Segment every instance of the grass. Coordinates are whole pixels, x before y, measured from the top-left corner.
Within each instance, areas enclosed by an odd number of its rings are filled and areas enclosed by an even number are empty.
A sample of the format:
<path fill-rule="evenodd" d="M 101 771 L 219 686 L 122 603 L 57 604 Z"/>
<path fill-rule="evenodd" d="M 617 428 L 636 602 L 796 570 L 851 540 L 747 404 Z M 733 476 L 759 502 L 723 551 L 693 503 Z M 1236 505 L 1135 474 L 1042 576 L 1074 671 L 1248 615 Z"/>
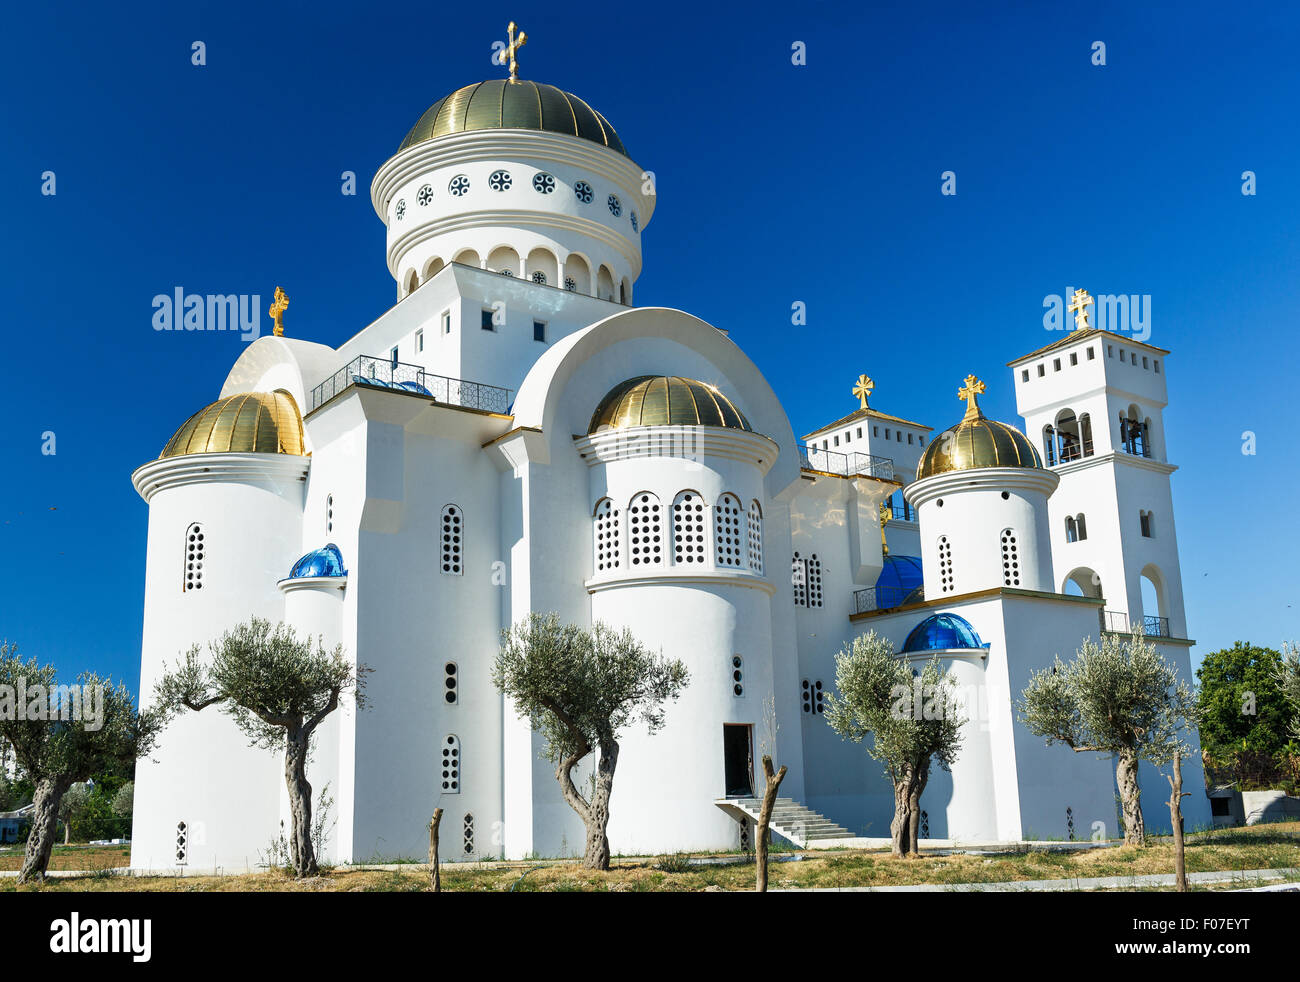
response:
<path fill-rule="evenodd" d="M 1172 840 L 1168 837 L 1150 837 L 1145 848 L 1110 847 L 1072 851 L 1031 850 L 984 855 L 924 855 L 918 859 L 895 859 L 886 850 L 803 854 L 799 860 L 770 865 L 771 887 L 830 887 L 977 883 L 1171 873 L 1173 869 Z M 753 890 L 755 873 L 752 863 L 693 865 L 682 855 L 638 860 L 618 860 L 608 873 L 585 870 L 575 862 L 489 862 L 442 865 L 442 889 L 455 892 L 704 892 Z M 221 876 L 106 876 L 102 874 L 49 880 L 45 885 L 19 888 L 12 878 L 0 878 L 0 890 L 176 892 L 423 892 L 430 886 L 426 867 L 414 865 L 396 870 L 336 870 L 298 881 L 277 871 Z M 1186 861 L 1188 873 L 1268 868 L 1300 868 L 1300 821 L 1194 834 L 1188 837 Z M 54 868 L 96 869 L 86 865 L 90 856 L 115 854 L 124 866 L 127 852 L 119 847 L 74 847 L 56 852 Z M 0 855 L 14 869 L 20 856 Z"/>
<path fill-rule="evenodd" d="M 94 846 L 83 844 L 72 844 L 67 846 L 57 845 L 52 849 L 50 870 L 77 870 L 96 871 L 128 866 L 130 861 L 130 845 Z M 21 843 L 0 848 L 0 870 L 18 870 L 22 864 L 25 849 Z"/>

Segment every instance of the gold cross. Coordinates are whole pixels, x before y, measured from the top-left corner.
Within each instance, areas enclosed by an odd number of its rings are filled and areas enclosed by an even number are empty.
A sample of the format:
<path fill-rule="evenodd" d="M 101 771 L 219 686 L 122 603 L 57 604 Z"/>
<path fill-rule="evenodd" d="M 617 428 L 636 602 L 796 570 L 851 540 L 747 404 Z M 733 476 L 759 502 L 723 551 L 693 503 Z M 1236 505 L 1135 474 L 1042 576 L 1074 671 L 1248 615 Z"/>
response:
<path fill-rule="evenodd" d="M 289 304 L 289 299 L 285 294 L 280 286 L 276 286 L 274 293 L 274 300 L 269 311 L 274 320 L 273 335 L 277 337 L 283 337 L 283 326 L 282 321 L 283 313 Z"/>
<path fill-rule="evenodd" d="M 526 33 L 520 31 L 517 41 L 515 37 L 516 25 L 512 20 L 508 26 L 509 43 L 502 52 L 502 64 L 508 64 L 510 75 L 509 81 L 515 82 L 517 72 L 516 51 L 526 43 L 527 37 Z"/>
<path fill-rule="evenodd" d="M 893 514 L 892 505 L 886 502 L 881 502 L 879 506 L 880 534 L 881 532 L 882 555 L 889 556 L 889 551 L 887 543 L 885 529 L 886 523 L 893 518 Z"/>
<path fill-rule="evenodd" d="M 1093 300 L 1085 289 L 1077 289 L 1073 295 L 1068 309 L 1075 313 L 1075 330 L 1081 330 L 1089 328 L 1087 307 L 1093 304 Z"/>
<path fill-rule="evenodd" d="M 868 397 L 874 388 L 874 384 L 873 380 L 864 374 L 860 374 L 855 384 L 852 389 L 852 394 L 861 399 L 861 409 L 868 409 Z"/>
<path fill-rule="evenodd" d="M 965 377 L 965 386 L 958 391 L 958 398 L 968 401 L 964 420 L 968 420 L 981 417 L 982 413 L 977 404 L 977 395 L 986 392 L 986 384 L 972 374 Z"/>

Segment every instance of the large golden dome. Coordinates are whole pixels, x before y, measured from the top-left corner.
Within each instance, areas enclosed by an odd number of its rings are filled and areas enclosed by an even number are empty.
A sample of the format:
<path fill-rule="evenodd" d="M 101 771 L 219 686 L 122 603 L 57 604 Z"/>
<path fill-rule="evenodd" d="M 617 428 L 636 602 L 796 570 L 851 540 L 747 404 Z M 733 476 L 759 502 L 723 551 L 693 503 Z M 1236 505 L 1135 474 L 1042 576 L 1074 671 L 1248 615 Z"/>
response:
<path fill-rule="evenodd" d="M 701 425 L 733 428 L 752 431 L 750 423 L 734 404 L 714 386 L 696 380 L 674 376 L 641 376 L 626 380 L 613 388 L 601 401 L 591 418 L 588 433 L 593 434 L 608 429 L 655 425 Z"/>
<path fill-rule="evenodd" d="M 985 385 L 973 376 L 968 376 L 959 397 L 968 400 L 967 412 L 961 422 L 934 436 L 919 462 L 916 475 L 918 480 L 943 473 L 982 468 L 1009 467 L 1042 468 L 1041 457 L 1029 439 L 1015 427 L 987 418 L 977 405 L 976 396 L 985 390 Z"/>
<path fill-rule="evenodd" d="M 271 393 L 241 393 L 218 400 L 191 416 L 167 443 L 159 459 L 190 454 L 240 452 L 276 453 L 305 456 L 302 418 L 296 403 L 289 393 L 278 390 Z"/>
<path fill-rule="evenodd" d="M 426 140 L 464 131 L 505 128 L 519 128 L 555 132 L 583 138 L 628 156 L 621 139 L 607 120 L 583 100 L 554 86 L 523 80 L 495 79 L 462 87 L 434 103 L 420 118 L 402 142 L 398 152 Z"/>

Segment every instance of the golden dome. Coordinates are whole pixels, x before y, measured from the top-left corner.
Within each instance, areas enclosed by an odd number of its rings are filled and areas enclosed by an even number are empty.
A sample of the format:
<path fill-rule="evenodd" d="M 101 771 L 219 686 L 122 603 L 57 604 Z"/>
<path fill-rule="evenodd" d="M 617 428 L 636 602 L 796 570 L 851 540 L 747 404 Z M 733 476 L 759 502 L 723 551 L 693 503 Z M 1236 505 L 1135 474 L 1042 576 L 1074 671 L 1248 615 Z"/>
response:
<path fill-rule="evenodd" d="M 278 390 L 271 393 L 241 393 L 218 400 L 190 417 L 167 443 L 159 459 L 190 454 L 240 452 L 277 453 L 305 456 L 302 418 L 295 401 L 289 393 Z"/>
<path fill-rule="evenodd" d="M 495 79 L 462 87 L 434 103 L 420 118 L 402 142 L 398 152 L 426 140 L 464 131 L 506 128 L 520 128 L 568 134 L 597 143 L 625 156 L 627 152 L 615 130 L 603 116 L 583 100 L 554 86 L 522 80 Z"/>
<path fill-rule="evenodd" d="M 982 468 L 1007 467 L 1042 468 L 1041 456 L 1028 438 L 1015 427 L 987 418 L 977 405 L 976 396 L 986 390 L 984 384 L 973 376 L 967 376 L 966 385 L 958 394 L 969 403 L 963 421 L 933 437 L 917 467 L 917 480 L 944 473 Z"/>
<path fill-rule="evenodd" d="M 752 432 L 749 422 L 730 400 L 715 387 L 696 380 L 674 376 L 641 376 L 626 380 L 613 388 L 602 400 L 593 414 L 588 431 L 589 435 L 608 429 L 656 425 L 700 425 L 735 428 Z"/>

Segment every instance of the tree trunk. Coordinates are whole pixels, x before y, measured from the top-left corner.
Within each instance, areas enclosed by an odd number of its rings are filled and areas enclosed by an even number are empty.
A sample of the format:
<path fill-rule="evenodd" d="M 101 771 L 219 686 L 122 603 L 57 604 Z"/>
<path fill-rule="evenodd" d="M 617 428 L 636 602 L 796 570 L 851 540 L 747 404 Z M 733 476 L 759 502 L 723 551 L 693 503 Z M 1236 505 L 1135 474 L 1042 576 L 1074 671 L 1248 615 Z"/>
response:
<path fill-rule="evenodd" d="M 303 728 L 291 727 L 286 732 L 285 776 L 291 813 L 291 827 L 289 831 L 289 844 L 290 856 L 296 877 L 318 874 L 318 866 L 311 837 L 311 786 L 306 776 L 305 770 L 308 752 L 309 735 Z"/>
<path fill-rule="evenodd" d="M 607 836 L 607 826 L 609 818 L 609 804 L 619 752 L 619 744 L 612 737 L 601 741 L 595 783 L 586 824 L 587 843 L 584 864 L 588 869 L 608 870 L 610 865 L 610 848 Z"/>
<path fill-rule="evenodd" d="M 916 769 L 909 797 L 908 847 L 907 855 L 911 857 L 919 857 L 919 830 L 921 810 L 919 802 L 928 782 L 929 762 Z"/>
<path fill-rule="evenodd" d="M 1140 790 L 1138 782 L 1138 759 L 1133 755 L 1120 754 L 1117 765 L 1117 782 L 1121 801 L 1124 825 L 1124 845 L 1143 846 L 1145 841 L 1144 825 L 1140 805 Z"/>
<path fill-rule="evenodd" d="M 443 809 L 440 807 L 435 809 L 429 827 L 429 856 L 431 888 L 434 893 L 440 892 L 440 871 L 438 854 L 439 830 Z"/>
<path fill-rule="evenodd" d="M 756 892 L 766 892 L 768 884 L 768 840 L 770 821 L 780 785 L 787 771 L 786 765 L 782 765 L 779 771 L 774 774 L 772 761 L 770 755 L 763 754 L 762 764 L 766 785 L 755 839 L 757 878 Z"/>
<path fill-rule="evenodd" d="M 910 769 L 905 769 L 894 777 L 895 813 L 890 825 L 891 837 L 891 851 L 893 856 L 900 857 L 906 855 L 910 841 L 910 792 L 912 780 Z"/>
<path fill-rule="evenodd" d="M 1173 757 L 1173 775 L 1168 777 L 1171 787 L 1171 797 L 1169 803 L 1171 816 L 1174 847 L 1176 892 L 1188 892 L 1188 886 L 1186 874 L 1184 840 L 1182 824 L 1181 799 L 1186 793 L 1182 793 L 1181 756 L 1176 750 Z"/>
<path fill-rule="evenodd" d="M 65 836 L 63 845 L 68 846 L 70 843 L 70 818 L 64 821 Z"/>
<path fill-rule="evenodd" d="M 62 799 L 72 782 L 61 779 L 45 778 L 36 783 L 33 796 L 34 812 L 22 866 L 18 878 L 18 883 L 26 883 L 34 879 L 43 880 L 47 871 L 57 830 L 58 814 Z"/>

